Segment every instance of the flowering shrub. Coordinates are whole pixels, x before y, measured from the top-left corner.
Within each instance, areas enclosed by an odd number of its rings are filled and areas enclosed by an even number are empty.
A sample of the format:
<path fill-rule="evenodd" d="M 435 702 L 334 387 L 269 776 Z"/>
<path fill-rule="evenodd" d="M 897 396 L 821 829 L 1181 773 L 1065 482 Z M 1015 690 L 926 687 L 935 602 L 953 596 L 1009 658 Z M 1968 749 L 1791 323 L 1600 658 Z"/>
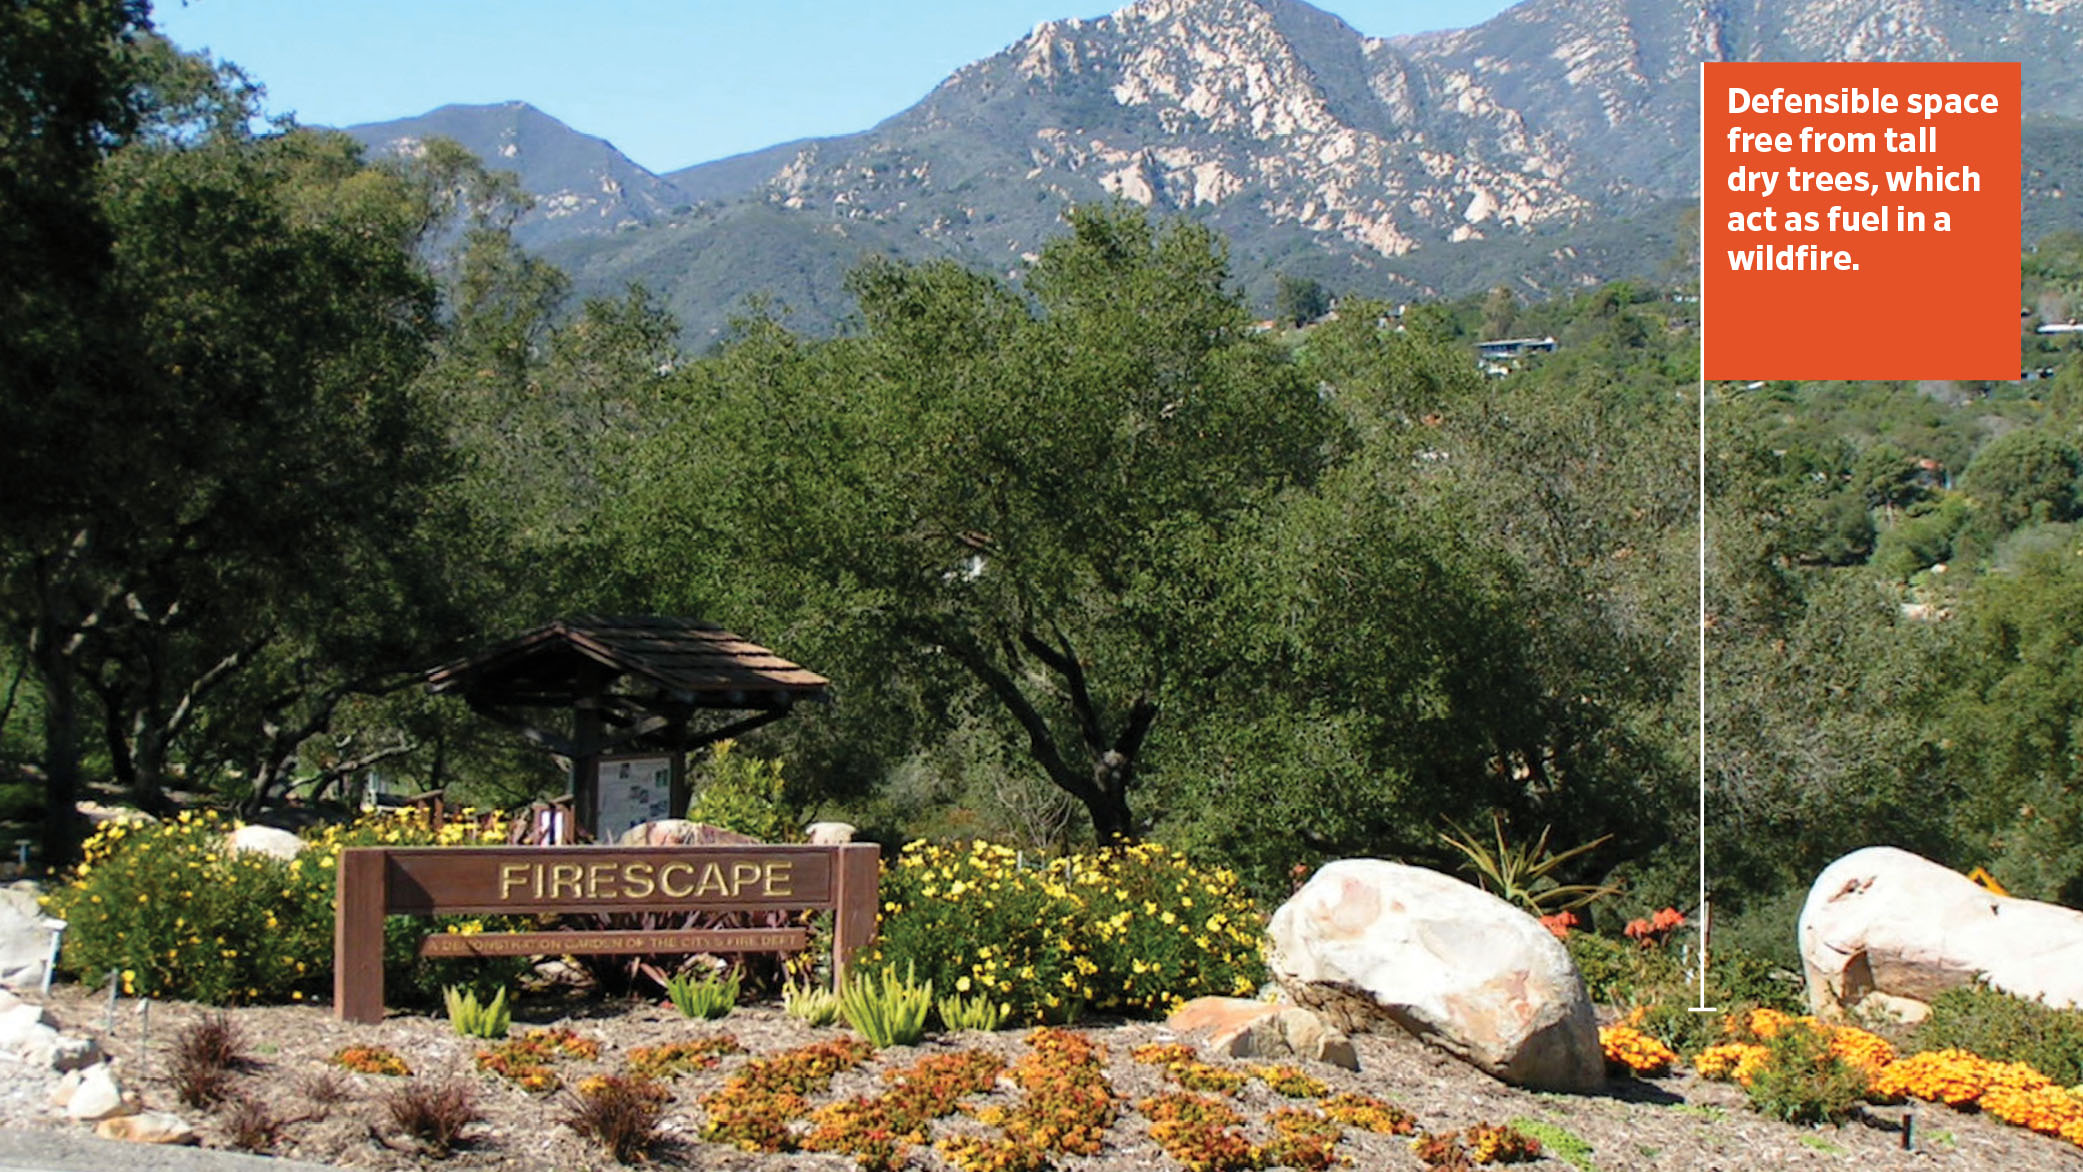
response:
<path fill-rule="evenodd" d="M 89 980 L 115 969 L 127 995 L 183 998 L 213 1004 L 301 1001 L 330 991 L 338 851 L 349 845 L 448 844 L 477 841 L 481 832 L 473 821 L 454 822 L 434 831 L 418 811 L 376 812 L 344 827 L 329 827 L 311 837 L 309 847 L 288 863 L 256 852 L 227 851 L 226 836 L 239 825 L 210 811 L 190 812 L 160 823 L 108 823 L 85 842 L 81 864 L 45 901 L 51 914 L 68 920 L 63 965 Z M 394 917 L 386 930 L 386 967 L 402 997 L 438 1003 L 443 984 L 508 983 L 525 964 L 525 957 L 510 961 L 420 962 L 416 956 L 419 936 L 429 928 L 425 919 Z M 449 920 L 456 927 L 470 927 L 476 921 Z"/>
<path fill-rule="evenodd" d="M 790 1121 L 810 1113 L 806 1095 L 826 1089 L 837 1072 L 858 1065 L 874 1054 L 874 1048 L 865 1042 L 849 1038 L 813 1044 L 750 1062 L 726 1081 L 724 1088 L 703 1098 L 701 1105 L 709 1115 L 701 1133 L 704 1139 L 731 1143 L 747 1151 L 781 1152 L 793 1149 L 796 1141 L 788 1126 Z"/>
<path fill-rule="evenodd" d="M 409 1076 L 412 1072 L 404 1060 L 390 1048 L 378 1046 L 348 1046 L 335 1052 L 328 1061 L 345 1069 L 361 1073 L 391 1076 Z"/>
<path fill-rule="evenodd" d="M 475 1062 L 478 1069 L 498 1074 L 530 1093 L 546 1093 L 556 1090 L 563 1081 L 549 1065 L 562 1056 L 590 1060 L 599 1057 L 600 1043 L 565 1027 L 532 1029 L 520 1037 L 508 1040 L 495 1047 L 477 1052 Z"/>
<path fill-rule="evenodd" d="M 1658 1076 L 1668 1072 L 1677 1059 L 1677 1054 L 1661 1042 L 1629 1024 L 1599 1029 L 1599 1037 L 1608 1071 L 1638 1076 Z"/>
<path fill-rule="evenodd" d="M 941 1154 L 966 1172 L 1017 1172 L 1048 1167 L 1051 1152 L 1091 1156 L 1102 1148 L 1106 1131 L 1118 1114 L 1118 1102 L 1104 1071 L 1105 1051 L 1081 1035 L 1045 1028 L 1031 1032 L 1026 1040 L 1032 1050 L 1013 1067 L 1010 1077 L 1026 1094 L 1016 1106 L 978 1109 L 975 1117 L 986 1126 L 1002 1129 L 1003 1137 L 954 1136 L 936 1145 Z"/>
<path fill-rule="evenodd" d="M 1645 948 L 1662 946 L 1686 922 L 1683 915 L 1672 908 L 1666 907 L 1649 918 L 1641 918 L 1630 921 L 1623 930 L 1623 935 Z"/>
<path fill-rule="evenodd" d="M 884 965 L 911 965 L 941 993 L 988 995 L 1023 1020 L 1068 1020 L 1084 1007 L 1141 1015 L 1167 1012 L 1189 998 L 1211 993 L 1249 994 L 1264 976 L 1259 950 L 1262 920 L 1229 871 L 1199 871 L 1181 856 L 1150 843 L 1023 866 L 1012 849 L 978 841 L 965 847 L 912 843 L 885 872 L 879 958 Z"/>
<path fill-rule="evenodd" d="M 1962 1049 L 1993 1060 L 2027 1062 L 2056 1082 L 2069 1087 L 2083 1082 L 2083 1011 L 2050 1007 L 2044 1003 L 2007 994 L 1979 983 L 1945 991 L 1931 999 L 1930 1014 L 1913 1035 L 1918 1050 Z"/>
<path fill-rule="evenodd" d="M 723 1034 L 651 1046 L 639 1046 L 629 1052 L 628 1062 L 631 1073 L 642 1078 L 662 1080 L 695 1070 L 715 1068 L 723 1055 L 743 1053 L 744 1049 L 732 1034 Z"/>

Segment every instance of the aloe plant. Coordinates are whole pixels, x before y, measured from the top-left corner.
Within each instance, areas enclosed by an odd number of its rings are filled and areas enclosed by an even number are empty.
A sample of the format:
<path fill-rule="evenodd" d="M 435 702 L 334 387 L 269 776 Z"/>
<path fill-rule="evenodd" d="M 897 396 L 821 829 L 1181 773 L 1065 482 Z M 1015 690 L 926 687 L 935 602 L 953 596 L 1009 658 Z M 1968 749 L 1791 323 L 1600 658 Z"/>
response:
<path fill-rule="evenodd" d="M 506 989 L 500 988 L 489 1003 L 480 1003 L 474 991 L 457 986 L 444 987 L 444 1000 L 452 1028 L 461 1036 L 500 1040 L 507 1036 L 510 1028 L 510 1013 Z"/>
<path fill-rule="evenodd" d="M 967 998 L 957 994 L 937 999 L 935 1007 L 943 1027 L 949 1030 L 973 1030 L 987 1032 L 995 1031 L 1003 1025 L 1008 1015 L 1009 1007 L 982 994 Z"/>
<path fill-rule="evenodd" d="M 783 986 L 783 1004 L 786 1012 L 813 1027 L 829 1026 L 840 1018 L 840 995 L 827 989 L 807 983 L 800 985 L 790 982 Z"/>
<path fill-rule="evenodd" d="M 726 1016 L 735 1008 L 740 992 L 740 978 L 734 970 L 727 975 L 721 973 L 699 978 L 685 973 L 675 975 L 667 981 L 666 990 L 670 1001 L 684 1017 L 708 1020 Z"/>
<path fill-rule="evenodd" d="M 878 976 L 861 975 L 847 981 L 840 993 L 841 1011 L 850 1026 L 864 1035 L 877 1048 L 914 1043 L 924 1036 L 927 1018 L 933 1007 L 933 988 L 931 980 L 921 984 L 916 981 L 915 968 L 908 965 L 906 977 L 898 979 L 891 970 Z"/>
<path fill-rule="evenodd" d="M 1540 917 L 1578 908 L 1620 890 L 1615 886 L 1559 883 L 1552 875 L 1561 865 L 1592 850 L 1612 839 L 1609 834 L 1558 853 L 1548 849 L 1549 828 L 1545 826 L 1531 846 L 1507 842 L 1501 817 L 1492 814 L 1494 847 L 1486 846 L 1457 824 L 1449 823 L 1460 837 L 1441 833 L 1442 840 L 1466 856 L 1481 888 Z"/>

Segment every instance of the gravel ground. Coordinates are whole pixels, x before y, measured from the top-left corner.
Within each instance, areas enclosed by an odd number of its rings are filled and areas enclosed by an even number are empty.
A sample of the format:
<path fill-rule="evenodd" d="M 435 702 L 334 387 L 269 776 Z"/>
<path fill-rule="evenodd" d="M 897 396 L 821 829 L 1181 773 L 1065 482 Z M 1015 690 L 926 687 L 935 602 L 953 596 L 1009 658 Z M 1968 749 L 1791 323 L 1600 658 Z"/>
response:
<path fill-rule="evenodd" d="M 1387 1098 L 1416 1113 L 1422 1128 L 1438 1132 L 1487 1121 L 1538 1120 L 1564 1129 L 1585 1144 L 1578 1168 L 1704 1172 L 1770 1169 L 2083 1171 L 2083 1150 L 1974 1115 L 1924 1106 L 1917 1125 L 1918 1151 L 1903 1149 L 1903 1107 L 1873 1109 L 1840 1128 L 1802 1128 L 1766 1121 L 1749 1111 L 1739 1090 L 1683 1074 L 1650 1082 L 1617 1082 L 1599 1096 L 1565 1096 L 1515 1091 L 1408 1037 L 1357 1037 L 1362 1071 L 1311 1068 L 1332 1087 Z M 532 1096 L 472 1066 L 478 1043 L 453 1036 L 443 1018 L 399 1014 L 371 1027 L 337 1022 L 323 1005 L 231 1010 L 255 1063 L 236 1077 L 237 1091 L 289 1119 L 268 1154 L 348 1168 L 560 1170 L 615 1167 L 602 1153 L 559 1122 L 568 1095 Z M 515 1025 L 567 1025 L 603 1043 L 599 1061 L 565 1061 L 556 1068 L 567 1084 L 619 1068 L 635 1046 L 729 1032 L 755 1056 L 838 1036 L 839 1030 L 812 1030 L 770 1006 L 743 1008 L 720 1022 L 689 1022 L 662 1005 L 563 998 L 524 1002 Z M 207 1146 L 230 1147 L 224 1115 L 180 1108 L 166 1079 L 167 1046 L 176 1033 L 211 1011 L 184 1003 L 154 1003 L 147 1017 L 125 1001 L 109 1033 L 105 1000 L 75 986 L 60 986 L 47 1002 L 66 1030 L 95 1037 L 116 1060 L 120 1078 L 152 1108 L 176 1110 L 194 1123 Z M 419 1078 L 467 1083 L 486 1119 L 466 1132 L 466 1143 L 445 1159 L 434 1159 L 390 1129 L 380 1100 L 404 1079 L 345 1074 L 346 1100 L 324 1106 L 307 1093 L 331 1054 L 346 1045 L 384 1045 L 404 1056 Z M 748 1170 L 847 1169 L 846 1157 L 800 1153 L 762 1156 L 699 1141 L 700 1101 L 747 1058 L 678 1080 L 665 1126 L 674 1143 L 654 1157 L 654 1166 Z M 880 1071 L 909 1065 L 924 1054 L 981 1046 L 1014 1058 L 1024 1051 L 1023 1031 L 930 1038 L 921 1046 L 891 1049 L 838 1079 L 821 1101 L 878 1090 Z M 1131 1103 L 1166 1086 L 1156 1070 L 1129 1058 L 1133 1046 L 1172 1037 L 1156 1024 L 1093 1022 L 1080 1026 L 1108 1050 L 1112 1086 Z M 1101 1154 L 1057 1161 L 1062 1172 L 1124 1172 L 1179 1167 L 1150 1140 L 1143 1117 L 1126 1105 Z M 18 1069 L 0 1071 L 0 1126 L 85 1131 L 46 1104 L 53 1078 Z M 1407 1140 L 1348 1129 L 1340 1151 L 1358 1169 L 1419 1170 Z M 1259 1120 L 1284 1101 L 1255 1081 L 1236 1100 L 1247 1118 Z M 935 1171 L 953 1167 L 930 1149 L 914 1149 L 912 1167 Z M 981 1128 L 964 1116 L 938 1123 L 936 1135 Z M 1020 1092 L 1003 1084 L 982 1102 L 1014 1100 Z M 1552 1155 L 1528 1168 L 1561 1170 L 1572 1165 Z M 1267 1138 L 1262 1123 L 1253 1123 L 1253 1139 Z"/>

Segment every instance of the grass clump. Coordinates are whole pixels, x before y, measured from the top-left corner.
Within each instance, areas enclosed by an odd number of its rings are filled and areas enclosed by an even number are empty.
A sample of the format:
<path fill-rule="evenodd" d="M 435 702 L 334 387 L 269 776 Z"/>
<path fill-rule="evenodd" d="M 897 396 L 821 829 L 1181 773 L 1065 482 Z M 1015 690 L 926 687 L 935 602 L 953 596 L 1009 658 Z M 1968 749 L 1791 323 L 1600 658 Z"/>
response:
<path fill-rule="evenodd" d="M 443 990 L 444 1001 L 452 1028 L 459 1036 L 489 1039 L 504 1039 L 509 1032 L 511 1017 L 506 988 L 501 987 L 489 1003 L 481 1003 L 475 991 L 447 985 Z"/>
<path fill-rule="evenodd" d="M 437 1084 L 417 1080 L 394 1089 L 383 1098 L 382 1105 L 386 1116 L 397 1131 L 417 1141 L 434 1157 L 445 1157 L 461 1142 L 463 1132 L 469 1125 L 485 1119 L 467 1085 L 454 1081 Z"/>
<path fill-rule="evenodd" d="M 1931 1001 L 1931 1012 L 1912 1037 L 1913 1048 L 1919 1051 L 1961 1049 L 1994 1061 L 2026 1063 L 2063 1087 L 2083 1083 L 2083 1011 L 2052 1008 L 2038 1001 L 2016 997 L 1979 983 L 1942 992 Z"/>
<path fill-rule="evenodd" d="M 683 1016 L 691 1019 L 712 1020 L 726 1016 L 735 1008 L 740 994 L 740 976 L 734 971 L 727 974 L 715 974 L 699 977 L 686 973 L 676 974 L 667 983 L 666 990 L 671 1003 Z"/>
<path fill-rule="evenodd" d="M 1526 1118 L 1516 1118 L 1510 1121 L 1511 1127 L 1538 1142 L 1549 1155 L 1568 1164 L 1580 1172 L 1598 1172 L 1593 1156 L 1594 1149 L 1588 1141 L 1557 1124 Z"/>
<path fill-rule="evenodd" d="M 226 1014 L 209 1014 L 181 1030 L 175 1035 L 170 1062 L 170 1076 L 177 1098 L 185 1105 L 200 1109 L 209 1108 L 232 1098 L 233 1073 L 252 1065 L 240 1030 Z"/>
<path fill-rule="evenodd" d="M 660 1127 L 671 1096 L 668 1090 L 652 1079 L 639 1074 L 619 1075 L 611 1074 L 590 1078 L 581 1084 L 561 1121 L 579 1134 L 600 1144 L 617 1163 L 628 1164 L 647 1157 L 664 1142 Z"/>
<path fill-rule="evenodd" d="M 928 1016 L 933 1007 L 933 987 L 931 982 L 917 983 L 915 970 L 907 966 L 907 977 L 900 979 L 891 972 L 859 975 L 848 981 L 840 994 L 841 1013 L 849 1024 L 877 1048 L 913 1044 L 924 1036 Z"/>
<path fill-rule="evenodd" d="M 282 1130 L 288 1121 L 279 1117 L 263 1103 L 248 1097 L 233 1099 L 230 1107 L 222 1116 L 228 1144 L 239 1150 L 259 1154 L 270 1152 L 280 1140 Z"/>

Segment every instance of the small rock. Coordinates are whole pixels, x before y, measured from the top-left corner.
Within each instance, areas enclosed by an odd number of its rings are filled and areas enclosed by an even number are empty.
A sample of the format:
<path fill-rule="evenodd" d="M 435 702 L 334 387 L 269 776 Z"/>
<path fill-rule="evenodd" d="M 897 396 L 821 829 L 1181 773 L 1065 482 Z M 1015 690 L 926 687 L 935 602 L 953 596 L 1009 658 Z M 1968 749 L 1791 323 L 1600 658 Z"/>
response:
<path fill-rule="evenodd" d="M 194 1130 L 185 1120 L 169 1112 L 152 1111 L 132 1115 L 103 1119 L 96 1128 L 96 1135 L 103 1139 L 152 1144 L 192 1144 L 198 1142 Z"/>
<path fill-rule="evenodd" d="M 228 849 L 234 853 L 245 852 L 258 853 L 286 861 L 295 859 L 305 846 L 305 842 L 292 832 L 265 825 L 245 825 L 231 832 L 227 838 Z"/>
<path fill-rule="evenodd" d="M 68 1107 L 72 1098 L 83 1081 L 85 1068 L 66 1072 L 50 1093 L 49 1102 L 52 1107 L 59 1108 Z"/>
<path fill-rule="evenodd" d="M 805 829 L 807 842 L 812 845 L 843 845 L 853 842 L 858 828 L 850 823 L 831 821 L 821 821 L 809 824 Z"/>
<path fill-rule="evenodd" d="M 103 1061 L 104 1055 L 97 1041 L 92 1038 L 61 1034 L 54 1042 L 50 1059 L 50 1069 L 59 1072 L 70 1072 L 82 1070 Z"/>
<path fill-rule="evenodd" d="M 50 1015 L 38 1005 L 19 1003 L 0 1014 L 0 1053 L 9 1054 L 28 1066 L 40 1067 L 49 1063 L 60 1038 Z"/>
<path fill-rule="evenodd" d="M 133 1113 L 137 1109 L 126 1100 L 108 1065 L 104 1063 L 85 1068 L 65 1107 L 68 1117 L 82 1121 L 95 1121 Z"/>

